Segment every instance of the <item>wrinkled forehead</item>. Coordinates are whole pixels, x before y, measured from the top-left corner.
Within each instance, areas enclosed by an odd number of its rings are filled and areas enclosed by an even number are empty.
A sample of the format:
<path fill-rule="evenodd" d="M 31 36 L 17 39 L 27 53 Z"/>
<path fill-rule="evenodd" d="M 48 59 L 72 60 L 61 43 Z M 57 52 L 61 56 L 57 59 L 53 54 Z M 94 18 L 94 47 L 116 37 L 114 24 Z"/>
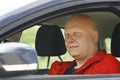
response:
<path fill-rule="evenodd" d="M 79 15 L 75 16 L 72 16 L 67 22 L 65 26 L 65 29 L 72 28 L 70 27 L 79 28 L 84 29 L 82 28 L 89 29 L 87 28 L 94 29 L 95 28 L 96 30 L 96 25 L 94 21 L 91 17 L 84 15 Z"/>

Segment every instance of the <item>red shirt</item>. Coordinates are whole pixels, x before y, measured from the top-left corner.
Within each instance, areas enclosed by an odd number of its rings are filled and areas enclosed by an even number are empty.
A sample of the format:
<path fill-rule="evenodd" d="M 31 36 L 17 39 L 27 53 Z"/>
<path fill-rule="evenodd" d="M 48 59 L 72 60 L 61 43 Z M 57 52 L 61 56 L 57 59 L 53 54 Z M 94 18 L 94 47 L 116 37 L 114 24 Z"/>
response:
<path fill-rule="evenodd" d="M 80 68 L 76 70 L 73 74 L 111 74 L 120 73 L 120 62 L 114 57 L 110 54 L 107 54 L 103 51 L 105 50 L 99 50 L 101 51 L 97 52 L 97 54 L 91 58 L 88 59 L 85 63 L 86 64 L 83 64 Z M 67 69 L 72 67 L 72 66 L 76 64 L 75 60 L 73 61 L 61 62 L 55 61 L 52 65 L 50 70 L 48 74 L 51 75 L 59 75 L 64 74 Z"/>

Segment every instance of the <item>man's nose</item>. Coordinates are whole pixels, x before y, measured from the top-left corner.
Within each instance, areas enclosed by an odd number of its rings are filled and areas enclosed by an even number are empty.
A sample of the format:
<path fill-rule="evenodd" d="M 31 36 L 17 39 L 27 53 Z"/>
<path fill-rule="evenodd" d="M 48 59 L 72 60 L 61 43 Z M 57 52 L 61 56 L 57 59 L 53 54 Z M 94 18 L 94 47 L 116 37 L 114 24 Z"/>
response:
<path fill-rule="evenodd" d="M 68 44 L 69 43 L 73 43 L 74 41 L 74 37 L 73 36 L 69 36 L 67 39 Z"/>

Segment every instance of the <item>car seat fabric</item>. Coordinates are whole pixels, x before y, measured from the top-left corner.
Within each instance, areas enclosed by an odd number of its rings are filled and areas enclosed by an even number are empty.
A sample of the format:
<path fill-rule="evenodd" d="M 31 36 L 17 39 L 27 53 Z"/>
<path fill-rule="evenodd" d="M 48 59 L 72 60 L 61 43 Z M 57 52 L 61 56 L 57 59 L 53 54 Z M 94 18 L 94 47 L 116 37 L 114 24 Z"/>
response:
<path fill-rule="evenodd" d="M 35 46 L 38 56 L 45 57 L 47 57 L 48 55 L 47 68 L 45 69 L 39 69 L 37 73 L 35 74 L 47 74 L 49 70 L 50 57 L 54 56 L 58 56 L 61 61 L 62 61 L 62 58 L 59 56 L 65 54 L 66 52 L 66 50 L 64 38 L 61 31 L 59 26 L 55 25 L 42 25 L 38 30 L 36 36 Z"/>
<path fill-rule="evenodd" d="M 54 25 L 42 25 L 42 27 L 40 27 L 37 33 L 36 38 L 36 40 L 35 44 L 37 45 L 35 45 L 37 52 L 39 56 L 59 56 L 65 54 L 66 50 L 63 36 L 61 31 L 59 27 L 60 26 Z"/>
<path fill-rule="evenodd" d="M 111 51 L 112 55 L 114 55 L 116 57 L 120 57 L 120 23 L 116 25 L 113 31 L 111 43 Z"/>

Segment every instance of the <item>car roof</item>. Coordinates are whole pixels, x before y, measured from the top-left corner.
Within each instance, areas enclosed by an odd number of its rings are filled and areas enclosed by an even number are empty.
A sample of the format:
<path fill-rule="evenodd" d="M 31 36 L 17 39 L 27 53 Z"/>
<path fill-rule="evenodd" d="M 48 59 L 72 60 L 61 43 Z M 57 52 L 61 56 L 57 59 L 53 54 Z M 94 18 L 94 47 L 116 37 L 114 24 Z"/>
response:
<path fill-rule="evenodd" d="M 27 2 L 26 0 L 26 4 L 22 4 L 22 5 L 17 8 L 19 9 L 15 8 L 15 10 L 12 10 L 10 9 L 10 11 L 4 13 L 4 16 L 3 14 L 1 15 L 0 13 L 0 28 L 4 25 L 13 21 L 10 20 L 13 20 L 19 17 L 19 16 L 23 16 L 31 14 L 33 12 L 37 11 L 38 7 L 40 11 L 41 10 L 47 8 L 51 6 L 54 6 L 58 4 L 67 4 L 69 2 L 74 2 L 74 0 L 33 0 L 35 1 L 31 1 Z M 79 3 L 79 4 L 83 5 L 81 4 L 94 3 L 99 3 L 102 2 L 100 3 L 105 2 L 120 2 L 119 0 L 88 0 L 90 1 L 86 0 L 75 0 L 80 2 Z M 12 7 L 11 8 L 15 7 L 18 7 L 16 5 Z M 16 3 L 18 2 L 14 2 L 14 4 Z M 1 5 L 0 7 L 2 7 Z"/>

